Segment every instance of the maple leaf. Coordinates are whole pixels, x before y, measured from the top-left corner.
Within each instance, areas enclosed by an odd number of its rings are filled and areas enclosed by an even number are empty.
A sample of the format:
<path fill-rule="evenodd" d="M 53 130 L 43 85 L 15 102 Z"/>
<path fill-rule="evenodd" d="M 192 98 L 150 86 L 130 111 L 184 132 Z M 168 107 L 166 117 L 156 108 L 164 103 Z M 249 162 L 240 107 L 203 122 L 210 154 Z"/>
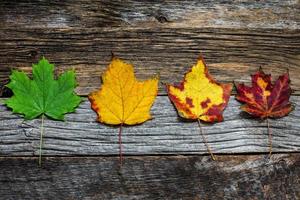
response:
<path fill-rule="evenodd" d="M 37 64 L 33 64 L 33 77 L 32 81 L 24 72 L 17 71 L 13 71 L 10 77 L 10 81 L 7 85 L 13 92 L 13 96 L 9 99 L 5 101 L 5 104 L 12 109 L 14 113 L 23 114 L 25 119 L 33 119 L 42 115 L 42 126 L 43 124 L 44 115 L 57 120 L 64 120 L 64 113 L 73 112 L 76 106 L 77 107 L 81 100 L 79 96 L 74 93 L 74 89 L 76 86 L 75 73 L 72 71 L 68 71 L 59 76 L 57 80 L 54 79 L 53 70 L 54 72 L 54 65 L 49 63 L 47 59 L 43 58 Z M 42 144 L 43 125 L 41 128 L 41 142 Z M 40 159 L 41 159 L 41 144 L 40 146 Z M 41 160 L 39 162 L 41 165 Z"/>
<path fill-rule="evenodd" d="M 202 133 L 201 125 L 200 124 L 200 120 L 207 122 L 219 122 L 223 120 L 222 113 L 226 106 L 227 106 L 232 88 L 232 84 L 221 84 L 216 82 L 208 72 L 208 70 L 202 57 L 199 57 L 197 62 L 185 76 L 182 82 L 175 85 L 171 85 L 167 84 L 167 88 L 168 96 L 175 106 L 177 110 L 179 115 L 183 118 L 197 120 L 199 125 L 201 134 L 209 152 L 214 160 L 215 159 L 207 143 L 205 138 Z"/>
<path fill-rule="evenodd" d="M 293 107 L 289 101 L 290 96 L 292 91 L 289 85 L 290 81 L 288 73 L 286 73 L 279 77 L 275 84 L 272 84 L 270 74 L 265 74 L 261 69 L 252 76 L 252 87 L 247 86 L 243 84 L 239 84 L 236 86 L 238 94 L 236 95 L 236 99 L 244 103 L 241 107 L 242 110 L 256 117 L 259 117 L 263 119 L 270 117 L 271 118 L 277 118 L 282 117 L 286 115 L 291 111 L 292 111 Z"/>
<path fill-rule="evenodd" d="M 19 113 L 24 115 L 25 119 L 33 119 L 43 114 L 47 115 L 47 116 L 57 120 L 64 120 L 64 113 L 73 112 L 80 102 L 80 98 L 74 93 L 74 89 L 76 86 L 75 73 L 72 71 L 68 71 L 59 76 L 58 80 L 54 80 L 53 70 L 54 72 L 54 65 L 49 63 L 45 58 L 42 58 L 37 65 L 33 64 L 33 77 L 32 81 L 24 72 L 14 71 L 10 77 L 10 81 L 7 87 L 11 89 L 14 95 L 6 101 L 6 105 L 11 108 L 12 108 L 14 113 Z"/>
<path fill-rule="evenodd" d="M 157 95 L 158 87 L 158 78 L 155 78 L 144 81 L 139 81 L 135 78 L 133 66 L 114 56 L 113 56 L 110 64 L 102 76 L 102 81 L 103 83 L 100 89 L 91 93 L 88 97 L 91 103 L 92 109 L 97 113 L 99 122 L 112 125 L 120 125 L 119 135 L 120 159 L 120 164 L 122 164 L 122 144 L 121 139 L 122 125 L 133 125 L 142 123 L 152 118 L 150 114 L 150 109 Z"/>
<path fill-rule="evenodd" d="M 258 117 L 262 119 L 267 119 L 267 124 L 268 128 L 270 149 L 269 151 L 271 156 L 272 151 L 272 147 L 271 132 L 269 126 L 269 122 L 268 118 L 279 118 L 287 115 L 293 110 L 293 106 L 289 101 L 290 96 L 292 91 L 289 85 L 290 83 L 289 75 L 290 74 L 286 73 L 280 76 L 274 84 L 272 84 L 271 75 L 269 74 L 265 74 L 261 68 L 256 73 L 251 76 L 252 80 L 252 86 L 250 87 L 243 84 L 236 84 L 237 92 L 236 99 L 246 104 L 241 106 L 241 110 L 246 112 L 255 117 Z"/>

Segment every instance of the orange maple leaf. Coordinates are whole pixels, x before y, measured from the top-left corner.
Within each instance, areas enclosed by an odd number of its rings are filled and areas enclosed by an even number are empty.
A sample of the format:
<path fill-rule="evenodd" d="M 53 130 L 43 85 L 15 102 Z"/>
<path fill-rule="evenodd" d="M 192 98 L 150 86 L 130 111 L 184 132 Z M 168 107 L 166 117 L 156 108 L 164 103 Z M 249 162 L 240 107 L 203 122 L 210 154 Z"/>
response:
<path fill-rule="evenodd" d="M 205 138 L 202 133 L 202 130 L 200 124 L 200 120 L 207 122 L 219 122 L 223 120 L 222 113 L 226 106 L 227 106 L 232 88 L 232 84 L 221 84 L 216 82 L 208 72 L 208 70 L 202 57 L 199 57 L 197 63 L 192 67 L 190 71 L 185 74 L 183 81 L 179 84 L 175 85 L 171 85 L 167 84 L 167 88 L 168 96 L 175 106 L 177 110 L 179 115 L 183 118 L 197 120 L 199 125 L 201 134 L 209 152 L 210 152 L 213 159 L 215 159 L 207 143 Z"/>
<path fill-rule="evenodd" d="M 265 74 L 261 68 L 252 77 L 252 86 L 250 87 L 243 84 L 236 84 L 237 92 L 236 99 L 246 104 L 241 106 L 241 110 L 246 112 L 255 117 L 258 117 L 262 119 L 267 119 L 267 123 L 269 136 L 269 143 L 270 147 L 269 151 L 271 156 L 272 151 L 272 147 L 271 132 L 269 126 L 269 122 L 268 118 L 279 118 L 287 115 L 293 110 L 293 106 L 289 101 L 290 96 L 292 91 L 289 84 L 290 84 L 289 74 L 287 73 L 280 76 L 274 84 L 272 84 L 271 75 L 269 74 Z"/>
<path fill-rule="evenodd" d="M 144 81 L 139 81 L 135 78 L 133 66 L 116 57 L 113 56 L 112 60 L 107 69 L 102 76 L 102 81 L 103 83 L 100 90 L 92 92 L 88 97 L 91 103 L 91 107 L 98 115 L 98 121 L 106 124 L 115 125 L 120 125 L 119 135 L 120 157 L 120 162 L 122 165 L 122 144 L 121 139 L 122 125 L 133 125 L 142 123 L 152 118 L 150 114 L 150 109 L 157 95 L 158 89 L 158 77 Z"/>

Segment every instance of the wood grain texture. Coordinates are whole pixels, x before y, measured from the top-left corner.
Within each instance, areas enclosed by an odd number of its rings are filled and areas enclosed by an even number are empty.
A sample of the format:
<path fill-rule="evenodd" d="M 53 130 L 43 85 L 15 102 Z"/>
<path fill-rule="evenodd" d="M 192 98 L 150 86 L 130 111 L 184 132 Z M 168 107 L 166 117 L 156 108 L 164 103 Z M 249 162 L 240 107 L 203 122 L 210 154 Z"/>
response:
<path fill-rule="evenodd" d="M 174 154 L 207 154 L 207 151 L 199 133 L 199 128 L 196 122 L 184 122 L 177 117 L 177 113 L 167 97 L 160 95 L 156 100 L 151 112 L 155 119 L 148 121 L 141 125 L 126 127 L 123 130 L 123 142 L 125 155 L 151 155 Z M 65 122 L 49 120 L 45 120 L 45 130 L 43 155 L 118 155 L 118 127 L 107 126 L 96 122 L 96 114 L 91 110 L 89 101 L 85 100 L 78 108 L 75 113 L 66 115 Z M 214 153 L 223 153 L 227 154 L 236 153 L 263 153 L 268 152 L 268 144 L 267 127 L 266 122 L 257 120 L 241 113 L 239 109 L 239 103 L 232 97 L 224 113 L 225 122 L 210 124 L 203 124 L 203 130 Z M 14 114 L 1 104 L 0 109 L 0 155 L 13 156 L 27 156 L 38 155 L 39 138 L 41 121 L 39 119 L 26 121 Z M 286 117 L 279 119 L 270 121 L 273 137 L 273 152 L 300 152 L 300 97 L 295 96 L 290 99 L 296 105 L 295 110 Z"/>
<path fill-rule="evenodd" d="M 250 153 L 268 153 L 268 140 L 266 124 L 241 113 L 238 108 L 239 104 L 232 97 L 224 114 L 226 122 L 211 125 L 203 123 L 203 129 L 213 151 L 218 154 L 218 162 L 212 162 L 209 156 L 195 156 L 195 154 L 207 154 L 196 123 L 183 121 L 178 118 L 175 110 L 166 96 L 158 96 L 152 111 L 154 119 L 138 126 L 124 128 L 123 138 L 125 158 L 125 164 L 120 171 L 118 157 L 118 128 L 96 123 L 96 115 L 90 108 L 89 102 L 85 99 L 75 113 L 67 114 L 65 122 L 46 120 L 43 168 L 37 168 L 37 162 L 40 128 L 40 119 L 25 122 L 20 116 L 12 114 L 3 104 L 0 98 L 0 199 L 183 199 L 300 199 L 300 154 L 287 154 L 287 152 L 300 152 L 300 96 L 293 96 L 291 100 L 297 106 L 289 116 L 276 120 L 270 120 L 273 137 L 273 149 L 275 153 L 286 152 L 286 154 L 274 154 L 270 160 L 264 155 L 245 155 L 233 156 L 219 154 Z M 69 0 L 61 1 L 0 0 L 0 97 L 8 97 L 12 93 L 3 86 L 8 83 L 10 71 L 14 69 L 31 72 L 31 64 L 36 63 L 41 56 L 45 56 L 57 66 L 55 74 L 67 69 L 76 69 L 78 84 L 77 92 L 82 96 L 100 87 L 100 76 L 110 61 L 111 52 L 135 65 L 137 76 L 142 79 L 148 78 L 159 72 L 161 79 L 159 94 L 166 95 L 163 83 L 178 82 L 191 65 L 195 63 L 200 51 L 206 59 L 211 73 L 217 80 L 225 82 L 250 82 L 250 75 L 260 66 L 275 77 L 289 69 L 295 95 L 300 95 L 300 4 L 299 0 L 235 1 L 195 1 L 151 1 Z M 183 154 L 191 156 L 170 156 Z"/>
<path fill-rule="evenodd" d="M 2 199 L 74 199 L 155 199 L 229 199 L 242 199 L 246 200 L 259 199 L 282 199 L 295 200 L 300 197 L 300 154 L 276 154 L 270 160 L 265 156 L 260 155 L 252 156 L 220 156 L 219 161 L 212 161 L 206 156 L 135 157 L 129 157 L 120 171 L 117 157 L 75 157 L 47 158 L 44 163 L 43 168 L 38 168 L 36 158 L 0 158 L 0 194 Z"/>
<path fill-rule="evenodd" d="M 263 2 L 243 1 L 232 2 L 220 1 L 190 1 L 186 2 L 176 1 L 153 2 L 121 1 L 117 2 L 105 1 L 96 1 L 92 3 L 87 0 L 79 1 L 42 1 L 30 3 L 26 1 L 1 1 L 0 6 L 0 38 L 0 94 L 8 96 L 8 92 L 4 90 L 3 85 L 7 83 L 11 68 L 31 72 L 31 63 L 36 63 L 41 56 L 45 56 L 57 65 L 57 73 L 67 69 L 76 69 L 79 85 L 77 92 L 81 95 L 85 95 L 99 87 L 101 74 L 109 63 L 111 51 L 122 58 L 135 65 L 138 77 L 144 79 L 160 73 L 162 83 L 170 82 L 178 82 L 191 65 L 195 63 L 200 51 L 206 59 L 212 74 L 218 80 L 227 82 L 238 81 L 249 82 L 251 73 L 257 70 L 261 65 L 267 73 L 271 72 L 275 77 L 289 69 L 291 74 L 292 86 L 296 94 L 300 94 L 300 81 L 298 77 L 300 70 L 300 33 L 299 29 L 300 7 L 298 1 L 267 1 Z M 159 94 L 165 94 L 163 84 L 161 84 Z"/>
<path fill-rule="evenodd" d="M 195 0 L 187 1 L 174 0 L 162 1 L 154 1 L 150 0 L 142 1 L 126 0 L 128 1 L 92 0 L 64 0 L 66 1 L 54 0 L 50 1 L 44 0 L 35 1 L 19 0 L 1 0 L 0 14 L 3 21 L 2 26 L 7 27 L 15 27 L 16 24 L 21 28 L 35 27 L 56 28 L 85 27 L 83 28 L 106 27 L 116 26 L 131 27 L 163 27 L 167 26 L 172 27 L 209 27 L 222 28 L 226 27 L 237 28 L 259 28 L 296 29 L 300 29 L 299 1 L 295 0 L 288 0 L 282 1 L 278 0 L 256 1 L 247 0 L 243 1 L 228 1 L 216 0 L 212 1 L 206 0 L 199 1 Z"/>

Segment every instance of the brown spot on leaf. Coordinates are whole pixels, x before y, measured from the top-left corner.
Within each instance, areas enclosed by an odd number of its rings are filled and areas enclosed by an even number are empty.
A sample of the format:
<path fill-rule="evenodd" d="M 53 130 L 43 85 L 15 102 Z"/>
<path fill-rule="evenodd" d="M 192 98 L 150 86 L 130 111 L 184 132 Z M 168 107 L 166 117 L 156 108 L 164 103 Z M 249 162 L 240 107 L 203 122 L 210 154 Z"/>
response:
<path fill-rule="evenodd" d="M 174 86 L 175 87 L 181 91 L 184 91 L 184 85 L 185 81 L 184 81 L 180 83 L 175 83 Z"/>
<path fill-rule="evenodd" d="M 194 107 L 192 99 L 188 97 L 186 97 L 186 104 L 190 106 L 192 109 Z"/>
<path fill-rule="evenodd" d="M 201 102 L 201 107 L 204 109 L 208 107 L 208 103 L 212 102 L 211 101 L 208 97 L 206 100 L 207 101 Z"/>

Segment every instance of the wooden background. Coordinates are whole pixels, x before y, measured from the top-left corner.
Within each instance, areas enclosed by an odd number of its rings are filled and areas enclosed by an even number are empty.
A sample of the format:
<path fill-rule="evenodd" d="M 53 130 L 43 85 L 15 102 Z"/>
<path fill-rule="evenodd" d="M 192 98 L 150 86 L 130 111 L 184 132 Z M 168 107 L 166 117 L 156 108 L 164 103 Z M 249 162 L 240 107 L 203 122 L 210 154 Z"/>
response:
<path fill-rule="evenodd" d="M 0 109 L 0 199 L 300 199 L 300 40 L 300 0 L 232 1 L 152 1 L 56 0 L 50 1 L 0 0 L 0 102 L 9 97 L 12 93 L 3 86 L 8 82 L 11 69 L 23 70 L 30 73 L 32 63 L 36 63 L 43 55 L 56 65 L 56 74 L 68 69 L 76 69 L 78 84 L 77 92 L 85 99 L 75 113 L 67 114 L 65 122 L 46 120 L 43 167 L 39 168 L 37 164 L 40 119 L 25 122 L 20 116 L 12 114 L 1 102 Z M 268 140 L 266 122 L 253 119 L 239 110 L 239 104 L 232 96 L 224 115 L 225 121 L 211 125 L 205 123 L 203 128 L 212 149 L 217 155 L 218 161 L 211 161 L 199 134 L 197 124 L 184 122 L 178 118 L 174 108 L 167 98 L 163 83 L 178 82 L 200 54 L 204 56 L 212 75 L 218 80 L 224 82 L 249 82 L 251 73 L 255 72 L 260 66 L 275 77 L 289 69 L 294 92 L 291 98 L 296 107 L 289 116 L 271 121 L 274 155 L 268 160 Z M 141 125 L 124 128 L 123 138 L 125 155 L 125 165 L 120 169 L 118 165 L 118 148 L 117 135 L 118 129 L 100 124 L 96 122 L 96 115 L 91 109 L 86 97 L 88 93 L 100 87 L 100 76 L 110 61 L 111 52 L 135 65 L 136 75 L 141 79 L 148 78 L 159 72 L 161 79 L 159 95 L 151 111 L 155 118 Z"/>

